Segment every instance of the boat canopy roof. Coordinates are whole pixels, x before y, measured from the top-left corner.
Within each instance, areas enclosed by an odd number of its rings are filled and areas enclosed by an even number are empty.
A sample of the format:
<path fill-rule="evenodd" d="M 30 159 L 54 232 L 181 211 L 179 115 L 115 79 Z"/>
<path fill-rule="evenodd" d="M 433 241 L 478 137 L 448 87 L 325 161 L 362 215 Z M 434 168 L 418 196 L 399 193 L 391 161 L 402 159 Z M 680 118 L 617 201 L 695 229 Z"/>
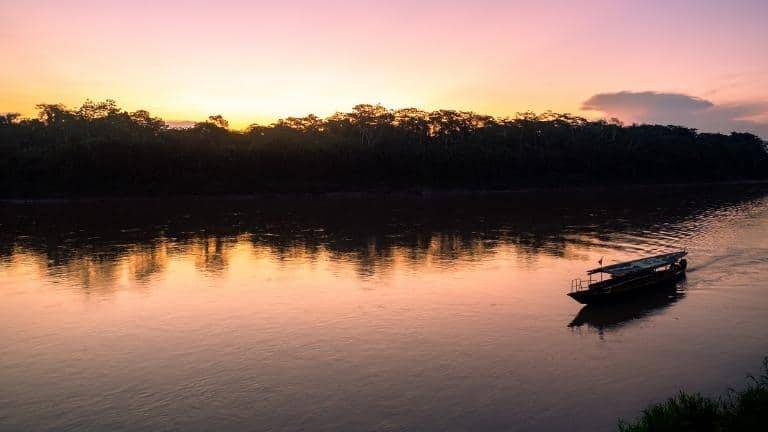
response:
<path fill-rule="evenodd" d="M 645 270 L 653 269 L 674 263 L 687 255 L 687 251 L 680 251 L 629 261 L 625 262 L 588 270 L 587 274 L 604 273 L 609 274 L 615 277 L 629 274 Z"/>

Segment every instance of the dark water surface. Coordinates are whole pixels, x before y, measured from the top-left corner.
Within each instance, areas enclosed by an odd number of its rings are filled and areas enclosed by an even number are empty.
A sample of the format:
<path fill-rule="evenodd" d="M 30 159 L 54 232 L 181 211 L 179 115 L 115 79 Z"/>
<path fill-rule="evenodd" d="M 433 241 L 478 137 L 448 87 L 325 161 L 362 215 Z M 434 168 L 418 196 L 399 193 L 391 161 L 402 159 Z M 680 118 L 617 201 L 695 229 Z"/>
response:
<path fill-rule="evenodd" d="M 768 190 L 765 186 L 734 186 L 629 190 L 609 192 L 527 193 L 409 197 L 314 197 L 241 199 L 131 200 L 0 204 L 0 430 L 220 431 L 391 431 L 598 431 L 615 429 L 617 417 L 635 417 L 643 407 L 684 389 L 716 395 L 742 383 L 747 372 L 757 372 L 768 345 Z M 566 296 L 570 281 L 605 257 L 607 263 L 684 247 L 690 251 L 689 277 L 676 290 L 608 310 L 582 307 Z"/>

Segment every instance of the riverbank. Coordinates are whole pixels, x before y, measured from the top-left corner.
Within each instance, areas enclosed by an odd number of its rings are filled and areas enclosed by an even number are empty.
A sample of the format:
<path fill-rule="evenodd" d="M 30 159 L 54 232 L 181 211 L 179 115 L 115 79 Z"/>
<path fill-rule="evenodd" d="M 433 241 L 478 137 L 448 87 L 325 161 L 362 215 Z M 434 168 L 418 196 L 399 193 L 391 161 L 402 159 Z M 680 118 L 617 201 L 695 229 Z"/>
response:
<path fill-rule="evenodd" d="M 750 376 L 746 387 L 739 391 L 731 390 L 726 396 L 717 398 L 707 397 L 697 393 L 688 393 L 682 392 L 666 401 L 647 408 L 637 420 L 628 423 L 620 420 L 618 430 L 622 432 L 697 432 L 764 431 L 768 430 L 768 357 L 763 362 L 763 372 L 759 377 Z"/>
<path fill-rule="evenodd" d="M 177 194 L 171 193 L 155 195 L 102 195 L 52 194 L 25 196 L 10 196 L 0 197 L 0 203 L 50 202 L 122 200 L 187 199 L 206 199 L 249 200 L 271 198 L 340 198 L 346 199 L 379 197 L 408 198 L 418 197 L 433 198 L 472 196 L 491 196 L 515 194 L 556 193 L 590 193 L 594 194 L 676 189 L 741 186 L 768 186 L 768 179 L 764 180 L 751 180 L 708 182 L 668 183 L 645 183 L 612 185 L 552 186 L 526 187 L 503 189 L 381 189 L 355 190 L 305 191 L 259 192 L 246 194 L 242 193 L 217 193 Z"/>

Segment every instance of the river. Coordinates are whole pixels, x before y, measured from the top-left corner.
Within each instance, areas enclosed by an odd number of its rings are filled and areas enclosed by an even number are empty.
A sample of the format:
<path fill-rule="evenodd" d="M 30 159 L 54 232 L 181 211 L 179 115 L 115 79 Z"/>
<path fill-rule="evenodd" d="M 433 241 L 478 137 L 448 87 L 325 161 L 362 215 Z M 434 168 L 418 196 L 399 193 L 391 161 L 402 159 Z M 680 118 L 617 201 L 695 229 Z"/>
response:
<path fill-rule="evenodd" d="M 8 202 L 0 203 L 0 430 L 223 431 L 612 431 L 620 417 L 631 420 L 646 406 L 684 389 L 715 395 L 742 384 L 747 373 L 757 371 L 768 346 L 768 186 L 732 185 L 547 192 L 408 195 L 367 195 Z M 572 279 L 599 265 L 682 248 L 689 250 L 689 275 L 673 290 L 613 308 L 586 308 L 566 296 Z"/>

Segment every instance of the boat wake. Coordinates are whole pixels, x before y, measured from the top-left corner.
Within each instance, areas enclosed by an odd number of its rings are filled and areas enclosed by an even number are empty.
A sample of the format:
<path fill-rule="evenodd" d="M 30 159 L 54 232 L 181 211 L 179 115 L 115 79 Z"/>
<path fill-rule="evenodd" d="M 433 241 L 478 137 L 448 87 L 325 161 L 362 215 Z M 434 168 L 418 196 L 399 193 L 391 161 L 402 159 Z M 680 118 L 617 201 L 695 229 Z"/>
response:
<path fill-rule="evenodd" d="M 693 266 L 688 267 L 687 273 L 693 273 L 700 270 L 707 268 L 711 266 L 727 260 L 735 256 L 731 254 L 727 255 L 714 256 L 702 262 L 697 260 Z"/>

